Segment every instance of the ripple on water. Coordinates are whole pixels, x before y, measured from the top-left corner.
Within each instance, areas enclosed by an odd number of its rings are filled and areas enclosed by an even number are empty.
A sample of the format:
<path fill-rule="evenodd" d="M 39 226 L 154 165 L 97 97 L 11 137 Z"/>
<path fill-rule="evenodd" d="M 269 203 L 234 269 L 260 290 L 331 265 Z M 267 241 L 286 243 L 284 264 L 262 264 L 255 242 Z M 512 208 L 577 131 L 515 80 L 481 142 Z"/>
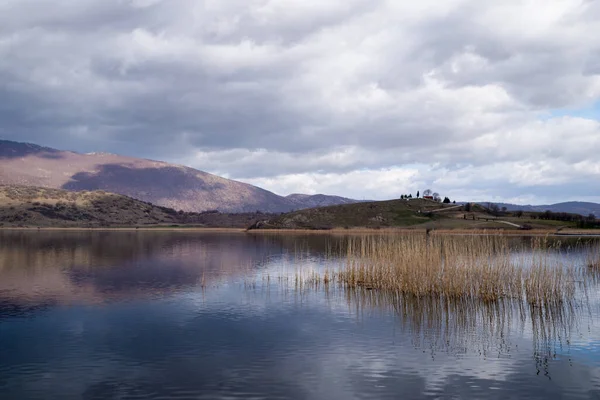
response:
<path fill-rule="evenodd" d="M 515 304 L 452 303 L 441 299 L 412 299 L 332 287 L 296 287 L 293 280 L 278 280 L 276 273 L 293 278 L 297 270 L 322 271 L 329 243 L 314 240 L 271 237 L 259 240 L 241 235 L 163 234 L 80 236 L 74 233 L 50 234 L 16 233 L 14 238 L 0 231 L 0 357 L 0 389 L 3 399 L 83 398 L 87 399 L 312 398 L 316 399 L 431 398 L 594 398 L 600 387 L 600 356 L 597 344 L 597 302 L 588 307 L 554 309 L 542 318 L 528 309 L 525 313 Z M 310 254 L 295 263 L 293 253 L 298 245 Z"/>

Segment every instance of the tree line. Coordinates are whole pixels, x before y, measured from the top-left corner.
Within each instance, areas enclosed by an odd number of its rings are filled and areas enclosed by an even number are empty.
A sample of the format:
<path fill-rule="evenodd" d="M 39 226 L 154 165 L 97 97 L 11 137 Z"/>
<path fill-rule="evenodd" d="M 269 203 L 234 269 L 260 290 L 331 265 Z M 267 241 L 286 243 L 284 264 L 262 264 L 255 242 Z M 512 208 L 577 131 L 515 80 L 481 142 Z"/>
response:
<path fill-rule="evenodd" d="M 600 227 L 600 221 L 595 218 L 597 217 L 593 214 L 589 214 L 588 216 L 584 216 L 579 214 L 575 214 L 563 212 L 554 212 L 548 210 L 538 213 L 531 213 L 531 219 L 552 220 L 568 222 L 576 222 L 578 227 L 585 228 L 589 228 Z"/>
<path fill-rule="evenodd" d="M 439 193 L 435 192 L 434 193 L 431 189 L 427 189 L 423 191 L 423 197 L 432 197 L 433 200 L 439 202 L 446 204 L 452 203 L 456 203 L 454 200 L 454 202 L 450 200 L 450 198 L 446 196 L 442 199 Z M 403 194 L 399 197 L 402 199 L 411 199 L 413 198 L 412 194 Z M 415 198 L 420 198 L 420 191 L 417 191 Z"/>
<path fill-rule="evenodd" d="M 579 214 L 563 212 L 553 212 L 549 210 L 542 212 L 529 212 L 528 217 L 532 219 L 549 220 L 568 222 L 576 222 L 578 227 L 583 228 L 596 228 L 600 227 L 600 220 L 598 220 L 594 214 L 589 214 L 587 217 Z M 495 204 L 488 203 L 487 208 L 489 213 L 495 216 L 507 215 L 506 207 L 501 208 Z M 524 216 L 524 212 L 521 210 L 517 210 L 509 213 L 516 217 L 520 218 Z"/>

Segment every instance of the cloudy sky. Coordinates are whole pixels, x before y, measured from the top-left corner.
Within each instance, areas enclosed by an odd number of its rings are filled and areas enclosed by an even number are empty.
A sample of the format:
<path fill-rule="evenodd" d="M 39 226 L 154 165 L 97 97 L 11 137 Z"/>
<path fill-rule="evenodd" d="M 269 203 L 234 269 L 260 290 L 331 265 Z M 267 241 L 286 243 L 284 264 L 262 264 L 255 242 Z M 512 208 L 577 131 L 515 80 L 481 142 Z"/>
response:
<path fill-rule="evenodd" d="M 347 0 L 0 0 L 0 138 L 29 142 L 82 152 L 103 151 L 175 162 L 261 186 L 282 195 L 294 192 L 336 194 L 362 199 L 383 199 L 429 187 L 454 199 L 541 203 L 576 199 L 600 202 L 600 0 L 449 0 L 443 1 Z"/>

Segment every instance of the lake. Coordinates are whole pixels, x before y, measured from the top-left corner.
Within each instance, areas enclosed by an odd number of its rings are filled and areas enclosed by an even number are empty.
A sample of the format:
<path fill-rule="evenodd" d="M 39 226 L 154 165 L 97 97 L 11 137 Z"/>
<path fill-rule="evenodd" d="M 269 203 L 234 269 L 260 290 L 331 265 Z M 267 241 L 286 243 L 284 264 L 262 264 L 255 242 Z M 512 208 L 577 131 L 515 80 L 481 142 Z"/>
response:
<path fill-rule="evenodd" d="M 350 290 L 338 285 L 316 284 L 310 277 L 341 265 L 336 250 L 345 239 L 341 236 L 285 234 L 281 235 L 203 232 L 93 231 L 0 231 L 0 398 L 7 399 L 369 399 L 387 398 L 420 399 L 495 399 L 518 398 L 551 399 L 600 399 L 600 307 L 597 275 L 589 274 L 575 301 L 542 311 L 511 301 L 489 303 L 391 297 L 377 290 Z M 578 265 L 584 261 L 579 252 L 559 251 L 556 256 Z"/>

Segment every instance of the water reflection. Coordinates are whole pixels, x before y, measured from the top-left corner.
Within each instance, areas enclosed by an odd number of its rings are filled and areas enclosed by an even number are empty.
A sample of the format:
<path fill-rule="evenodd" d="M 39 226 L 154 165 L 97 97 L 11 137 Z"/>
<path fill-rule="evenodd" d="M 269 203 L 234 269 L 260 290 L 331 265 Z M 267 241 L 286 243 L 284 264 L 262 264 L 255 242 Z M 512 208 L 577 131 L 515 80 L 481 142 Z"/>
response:
<path fill-rule="evenodd" d="M 157 296 L 215 282 L 222 278 L 244 273 L 262 263 L 273 253 L 282 253 L 282 244 L 263 238 L 249 238 L 239 235 L 135 232 L 21 232 L 0 231 L 0 300 L 6 313 L 7 303 L 14 303 L 13 312 L 24 307 L 42 307 L 46 304 L 96 303 L 121 298 L 137 298 L 141 296 Z"/>
<path fill-rule="evenodd" d="M 419 298 L 390 293 L 358 289 L 359 290 L 346 290 L 348 305 L 356 308 L 356 312 L 360 314 L 373 309 L 388 310 L 396 314 L 401 332 L 410 336 L 412 345 L 417 348 L 426 350 L 433 360 L 439 352 L 461 357 L 468 354 L 476 354 L 483 358 L 510 358 L 515 349 L 514 337 L 520 337 L 519 333 L 526 332 L 531 335 L 531 349 L 538 371 L 548 375 L 548 362 L 568 351 L 573 335 L 577 335 L 581 332 L 580 321 L 589 315 L 589 303 L 585 302 L 548 303 L 541 306 L 533 306 L 526 303 L 512 300 L 503 300 L 492 302 L 450 299 L 442 297 L 425 297 Z"/>
<path fill-rule="evenodd" d="M 514 301 L 483 302 L 407 296 L 373 290 L 348 290 L 336 285 L 300 285 L 294 279 L 298 272 L 323 271 L 336 265 L 335 249 L 343 244 L 344 237 L 136 232 L 0 232 L 0 391 L 3 399 L 42 398 L 325 398 L 551 398 L 592 397 L 600 394 L 600 355 L 595 352 L 599 333 L 593 324 L 598 315 L 598 276 L 590 270 L 586 285 L 580 287 L 576 301 L 534 307 Z"/>

